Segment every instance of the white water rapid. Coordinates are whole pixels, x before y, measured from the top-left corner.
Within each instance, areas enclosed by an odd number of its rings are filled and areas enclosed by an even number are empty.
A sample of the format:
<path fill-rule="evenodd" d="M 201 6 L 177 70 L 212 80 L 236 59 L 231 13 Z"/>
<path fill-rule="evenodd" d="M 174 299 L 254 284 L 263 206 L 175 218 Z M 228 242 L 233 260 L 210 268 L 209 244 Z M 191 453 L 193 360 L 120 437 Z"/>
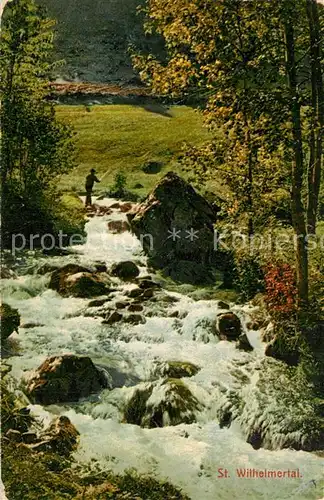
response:
<path fill-rule="evenodd" d="M 313 453 L 279 448 L 284 438 L 286 422 L 298 407 L 298 397 L 290 402 L 286 396 L 273 402 L 271 391 L 274 383 L 270 375 L 263 380 L 263 392 L 259 392 L 262 375 L 271 371 L 274 379 L 281 380 L 283 395 L 286 390 L 285 370 L 282 364 L 273 360 L 265 360 L 258 332 L 250 331 L 246 332 L 255 349 L 250 353 L 237 350 L 234 343 L 219 340 L 209 329 L 220 309 L 217 300 L 195 300 L 179 293 L 165 292 L 175 300 L 160 306 L 159 302 L 145 306 L 146 323 L 136 325 L 124 324 L 110 325 L 102 324 L 102 317 L 96 317 L 93 307 L 87 315 L 89 299 L 63 298 L 47 287 L 48 275 L 28 274 L 22 271 L 17 279 L 3 280 L 3 300 L 19 310 L 22 324 L 33 322 L 39 325 L 31 328 L 20 328 L 19 334 L 13 334 L 11 342 L 16 346 L 16 352 L 8 353 L 13 376 L 20 380 L 30 370 L 40 365 L 47 356 L 68 353 L 90 356 L 94 363 L 106 368 L 112 375 L 114 389 L 104 389 L 99 395 L 73 404 L 53 405 L 45 408 L 32 404 L 33 413 L 47 420 L 55 414 L 66 414 L 81 433 L 80 444 L 74 458 L 86 463 L 95 458 L 103 468 L 119 472 L 131 468 L 167 480 L 184 491 L 192 500 L 262 500 L 310 499 L 319 500 L 323 498 L 323 459 Z M 195 423 L 149 429 L 123 423 L 122 405 L 132 396 L 136 384 L 153 380 L 159 361 L 189 361 L 201 368 L 194 377 L 182 379 L 200 404 Z M 128 232 L 119 235 L 108 233 L 107 220 L 126 217 L 117 211 L 111 215 L 91 218 L 87 225 L 87 243 L 76 248 L 77 254 L 64 257 L 43 257 L 33 263 L 39 267 L 43 263 L 60 264 L 75 261 L 85 264 L 103 261 L 109 266 L 114 262 L 130 259 L 138 264 L 144 277 L 147 273 L 146 262 L 137 239 Z M 246 431 L 255 421 L 261 425 L 266 421 L 269 428 L 268 449 L 255 450 L 246 441 Z M 239 478 L 236 469 L 300 470 L 300 478 Z M 245 330 L 252 307 L 231 305 L 231 309 L 241 318 Z M 219 427 L 220 410 L 229 409 L 236 418 L 230 427 Z M 115 297 L 123 301 L 125 291 L 131 287 L 117 280 Z M 151 396 L 153 405 L 163 396 L 157 389 Z M 219 468 L 227 469 L 230 477 L 219 477 Z M 178 318 L 170 317 L 170 312 L 179 311 Z M 114 200 L 102 200 L 102 204 L 109 205 Z"/>

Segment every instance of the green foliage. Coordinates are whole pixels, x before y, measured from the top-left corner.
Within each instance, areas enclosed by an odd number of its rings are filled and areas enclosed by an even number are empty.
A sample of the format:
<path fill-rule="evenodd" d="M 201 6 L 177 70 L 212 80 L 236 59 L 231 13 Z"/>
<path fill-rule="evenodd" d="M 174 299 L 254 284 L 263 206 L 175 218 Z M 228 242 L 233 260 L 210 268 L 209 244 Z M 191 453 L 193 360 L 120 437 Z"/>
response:
<path fill-rule="evenodd" d="M 125 192 L 127 184 L 127 177 L 121 172 L 119 172 L 115 174 L 114 183 L 111 189 L 111 192 L 116 194 L 117 197 L 121 197 Z"/>
<path fill-rule="evenodd" d="M 264 198 L 287 183 L 289 168 L 289 158 L 287 151 L 289 132 L 286 125 L 288 120 L 286 96 L 283 92 L 278 103 L 276 86 L 285 84 L 280 72 L 284 60 L 280 40 L 281 34 L 276 16 L 276 6 L 265 6 L 257 0 L 251 2 L 226 0 L 222 2 L 207 1 L 203 5 L 189 0 L 184 8 L 180 0 L 165 5 L 155 0 L 148 0 L 146 12 L 148 32 L 158 32 L 165 40 L 168 56 L 163 62 L 152 55 L 134 55 L 134 62 L 143 80 L 149 82 L 154 92 L 164 95 L 198 94 L 206 99 L 204 114 L 206 123 L 215 136 L 214 140 L 202 148 L 192 149 L 185 157 L 186 168 L 205 181 L 217 174 L 233 195 L 228 199 L 228 214 L 237 217 L 244 213 L 247 218 L 248 231 L 252 233 L 255 223 L 264 224 Z"/>
<path fill-rule="evenodd" d="M 53 222 L 50 217 L 49 208 L 50 200 L 47 191 L 52 189 L 57 176 L 69 171 L 74 166 L 74 157 L 73 134 L 71 128 L 56 119 L 54 105 L 49 100 L 51 92 L 49 80 L 52 67 L 50 59 L 53 46 L 53 21 L 47 19 L 42 9 L 35 4 L 34 0 L 14 0 L 7 4 L 4 12 L 0 44 L 1 52 L 1 112 L 2 134 L 1 141 L 3 206 L 3 213 L 15 212 L 12 217 L 4 219 L 4 227 L 5 241 L 12 232 L 27 234 L 36 229 L 47 232 L 52 230 Z"/>
<path fill-rule="evenodd" d="M 168 361 L 162 368 L 162 375 L 167 376 L 172 379 L 176 378 L 189 377 L 196 375 L 200 369 L 195 365 L 189 362 L 177 361 Z"/>
<path fill-rule="evenodd" d="M 217 174 L 230 189 L 227 212 L 233 221 L 239 221 L 249 235 L 268 224 L 269 218 L 273 220 L 271 209 L 277 194 L 285 192 L 285 202 L 291 191 L 292 222 L 297 238 L 313 233 L 316 225 L 317 193 L 320 187 L 322 155 L 321 141 L 324 118 L 323 95 L 323 76 L 320 63 L 322 46 L 319 42 L 323 19 L 323 9 L 318 9 L 315 1 L 290 0 L 266 2 L 259 0 L 232 0 L 199 2 L 178 0 L 171 1 L 148 0 L 145 11 L 147 33 L 159 33 L 164 38 L 167 55 L 163 58 L 145 54 L 134 55 L 133 60 L 143 81 L 147 82 L 156 94 L 174 96 L 197 95 L 205 99 L 204 114 L 206 123 L 215 136 L 213 141 L 188 153 L 189 161 L 186 167 L 203 180 Z M 308 301 L 307 252 L 303 244 L 294 249 L 297 274 L 298 306 L 302 309 Z M 290 222 L 289 212 L 283 216 Z M 305 190 L 304 200 L 302 194 L 303 186 Z"/>
<path fill-rule="evenodd" d="M 85 221 L 85 213 L 86 213 L 84 205 L 79 197 L 74 193 L 65 192 L 57 201 L 57 195 L 55 201 L 52 206 L 51 218 L 54 222 L 54 232 L 55 234 L 60 231 L 69 236 L 74 235 L 85 235 L 84 229 Z"/>
<path fill-rule="evenodd" d="M 49 82 L 51 67 L 50 59 L 53 48 L 53 28 L 54 22 L 46 18 L 43 10 L 36 5 L 33 0 L 13 1 L 7 4 L 4 16 L 1 37 L 1 95 L 2 99 L 1 120 L 3 129 L 2 144 L 2 176 L 3 182 L 17 180 L 23 193 L 35 189 L 45 189 L 55 176 L 69 170 L 72 166 L 71 154 L 73 150 L 71 129 L 55 119 L 54 105 L 47 100 L 51 93 Z"/>
<path fill-rule="evenodd" d="M 4 433 L 8 430 L 11 429 L 17 430 L 21 432 L 26 432 L 31 424 L 35 421 L 30 415 L 29 411 L 18 399 L 14 392 L 14 388 L 11 388 L 8 379 L 7 374 L 2 374 L 1 381 L 1 432 Z M 0 366 L 2 370 L 4 365 Z M 11 368 L 12 367 L 8 367 L 10 372 Z"/>
<path fill-rule="evenodd" d="M 311 315 L 309 314 L 305 314 L 303 320 L 300 338 L 300 345 L 299 349 L 300 353 L 300 372 L 312 385 L 316 395 L 324 399 L 324 386 L 323 382 L 324 378 L 324 318 L 323 311 L 319 310 L 313 310 Z M 324 416 L 322 407 L 322 417 Z"/>
<path fill-rule="evenodd" d="M 128 472 L 124 474 L 116 475 L 108 471 L 99 473 L 85 474 L 85 470 L 81 467 L 76 468 L 74 463 L 67 459 L 52 452 L 34 453 L 23 446 L 19 446 L 3 440 L 2 449 L 2 477 L 8 498 L 12 500 L 34 500 L 38 498 L 46 500 L 100 500 L 133 498 L 159 500 L 169 499 L 180 500 L 188 500 L 188 497 L 167 482 L 159 481 L 153 478 L 139 475 L 134 472 Z"/>
<path fill-rule="evenodd" d="M 235 256 L 235 267 L 236 275 L 235 286 L 238 290 L 240 292 L 241 300 L 246 301 L 253 299 L 257 294 L 263 292 L 265 287 L 264 280 L 264 272 L 256 256 L 243 254 L 238 252 Z"/>
<path fill-rule="evenodd" d="M 47 453 L 37 454 L 22 446 L 17 446 L 14 444 L 3 440 L 2 449 L 2 477 L 8 497 L 13 500 L 33 500 L 36 498 L 40 498 L 48 500 L 59 500 L 75 498 L 80 490 L 76 476 L 71 470 L 68 463 L 60 456 L 52 453 Z"/>
<path fill-rule="evenodd" d="M 28 235 L 41 235 L 33 241 L 34 248 L 40 244 L 40 237 L 42 234 L 51 233 L 57 240 L 59 230 L 69 236 L 73 234 L 84 234 L 85 216 L 85 209 L 80 199 L 74 193 L 64 193 L 61 197 L 54 188 L 45 190 L 33 191 L 32 195 L 23 195 L 18 193 L 19 188 L 15 189 L 16 183 L 9 183 L 6 186 L 6 194 L 2 204 L 2 213 L 7 215 L 3 217 L 2 232 L 2 240 L 4 246 L 10 247 L 12 239 L 12 234 L 23 234 L 28 239 Z"/>

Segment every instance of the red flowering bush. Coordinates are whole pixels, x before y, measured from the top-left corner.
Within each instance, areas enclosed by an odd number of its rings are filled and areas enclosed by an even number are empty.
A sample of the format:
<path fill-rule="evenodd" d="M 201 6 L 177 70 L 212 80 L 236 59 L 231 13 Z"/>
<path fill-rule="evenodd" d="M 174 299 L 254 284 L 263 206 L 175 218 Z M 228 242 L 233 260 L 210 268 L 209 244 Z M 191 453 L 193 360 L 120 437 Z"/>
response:
<path fill-rule="evenodd" d="M 265 301 L 271 314 L 275 314 L 283 316 L 288 316 L 296 312 L 297 306 L 297 291 L 295 270 L 289 264 L 279 263 L 270 264 L 266 267 L 265 274 Z"/>

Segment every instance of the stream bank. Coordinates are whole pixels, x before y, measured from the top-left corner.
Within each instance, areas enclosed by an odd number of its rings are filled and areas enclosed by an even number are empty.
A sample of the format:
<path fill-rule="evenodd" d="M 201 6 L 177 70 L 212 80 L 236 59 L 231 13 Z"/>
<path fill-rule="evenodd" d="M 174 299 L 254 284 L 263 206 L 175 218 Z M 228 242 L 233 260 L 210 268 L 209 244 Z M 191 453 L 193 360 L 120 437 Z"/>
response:
<path fill-rule="evenodd" d="M 55 415 L 68 417 L 80 434 L 80 444 L 73 457 L 81 463 L 88 465 L 93 458 L 104 469 L 110 468 L 117 473 L 132 468 L 170 482 L 184 491 L 191 499 L 267 499 L 283 500 L 287 498 L 321 499 L 323 459 L 312 453 L 290 449 L 291 444 L 300 443 L 301 449 L 310 434 L 308 426 L 312 427 L 312 410 L 302 392 L 290 385 L 290 369 L 283 363 L 265 357 L 259 331 L 248 329 L 254 309 L 250 304 L 243 305 L 229 304 L 231 312 L 237 315 L 253 349 L 249 352 L 238 350 L 235 343 L 219 339 L 215 331 L 216 315 L 224 313 L 224 305 L 218 300 L 196 300 L 181 293 L 168 291 L 164 286 L 142 303 L 144 322 L 135 323 L 121 322 L 109 324 L 103 322 L 116 303 L 127 302 L 137 284 L 110 277 L 112 291 L 108 293 L 106 302 L 99 306 L 89 304 L 89 298 L 65 297 L 48 287 L 52 273 L 39 274 L 44 265 L 58 267 L 71 263 L 92 267 L 100 263 L 109 269 L 119 261 L 133 261 L 139 269 L 139 279 L 150 275 L 153 281 L 160 282 L 148 267 L 140 243 L 130 232 L 114 233 L 108 230 L 108 222 L 126 220 L 126 215 L 117 208 L 112 208 L 108 214 L 91 218 L 86 225 L 87 241 L 71 249 L 74 253 L 64 256 L 35 258 L 35 254 L 23 255 L 15 270 L 18 277 L 3 280 L 3 300 L 20 312 L 22 325 L 18 333 L 13 333 L 5 347 L 7 360 L 12 366 L 12 374 L 18 380 L 26 378 L 49 356 L 68 354 L 90 357 L 94 364 L 107 372 L 110 378 L 110 386 L 97 393 L 73 403 L 63 403 L 46 406 L 30 404 L 31 411 L 36 418 L 48 421 Z M 169 362 L 189 363 L 199 368 L 191 377 L 183 376 L 179 379 L 188 392 L 176 403 L 178 419 L 167 425 L 170 412 L 165 406 L 176 394 L 164 381 L 169 378 L 164 368 Z M 163 415 L 163 427 L 150 425 L 142 427 L 127 417 L 127 409 L 136 395 L 147 393 L 140 423 L 146 425 L 148 413 L 157 415 L 163 408 L 169 415 Z M 300 471 L 297 477 L 240 477 L 238 472 L 251 470 Z M 105 199 L 96 203 L 110 208 L 117 200 Z M 192 397 L 189 420 L 186 399 L 189 393 Z M 227 469 L 231 479 L 220 476 L 219 469 Z M 250 445 L 261 439 L 259 449 Z"/>

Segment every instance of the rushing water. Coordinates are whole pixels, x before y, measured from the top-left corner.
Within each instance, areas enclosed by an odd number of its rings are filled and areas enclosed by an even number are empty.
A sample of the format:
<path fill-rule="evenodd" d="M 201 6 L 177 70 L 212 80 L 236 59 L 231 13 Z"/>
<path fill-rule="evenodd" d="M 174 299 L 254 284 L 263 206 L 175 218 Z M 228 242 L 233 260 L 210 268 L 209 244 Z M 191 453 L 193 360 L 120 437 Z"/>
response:
<path fill-rule="evenodd" d="M 21 328 L 18 335 L 12 334 L 12 343 L 18 345 L 18 352 L 9 355 L 13 375 L 19 379 L 38 366 L 49 355 L 68 353 L 90 356 L 94 362 L 108 370 L 114 389 L 105 389 L 97 396 L 69 405 L 53 405 L 45 409 L 38 405 L 32 405 L 33 412 L 46 421 L 54 414 L 66 414 L 81 433 L 79 449 L 75 454 L 76 460 L 88 462 L 94 457 L 103 468 L 121 471 L 131 468 L 169 481 L 184 490 L 193 500 L 252 499 L 323 499 L 323 460 L 315 454 L 279 448 L 285 436 L 285 425 L 298 402 L 291 401 L 292 408 L 286 408 L 287 402 L 271 401 L 271 377 L 263 383 L 264 396 L 260 397 L 260 381 L 262 373 L 277 369 L 282 370 L 283 392 L 286 379 L 282 365 L 272 360 L 265 360 L 258 332 L 247 332 L 254 349 L 252 353 L 239 352 L 233 343 L 218 340 L 209 328 L 220 309 L 216 300 L 194 300 L 184 295 L 166 292 L 174 301 L 160 307 L 159 302 L 145 307 L 146 324 L 109 326 L 102 324 L 102 318 L 85 314 L 89 300 L 62 297 L 47 288 L 48 276 L 23 273 L 17 280 L 3 280 L 3 300 L 20 310 L 22 324 L 33 322 L 39 325 L 31 328 Z M 172 360 L 192 362 L 202 369 L 193 377 L 184 380 L 200 405 L 195 424 L 149 429 L 122 423 L 123 405 L 131 396 L 137 384 L 153 380 L 159 363 Z M 147 273 L 146 262 L 137 239 L 129 233 L 114 235 L 107 231 L 107 220 L 126 217 L 116 212 L 109 216 L 92 218 L 87 224 L 87 240 L 85 244 L 75 248 L 77 255 L 33 260 L 34 267 L 44 263 L 63 264 L 76 260 L 87 265 L 103 260 L 108 266 L 117 261 L 131 259 L 139 265 L 143 276 Z M 269 447 L 276 451 L 264 449 L 254 450 L 246 441 L 245 431 L 252 422 L 263 422 L 269 418 Z M 239 478 L 236 470 L 245 469 L 289 470 L 299 469 L 301 478 Z M 230 428 L 221 428 L 218 423 L 219 410 L 223 407 L 237 413 L 237 418 Z M 232 305 L 231 309 L 240 317 L 245 330 L 252 307 Z M 126 290 L 132 287 L 116 280 L 116 298 L 122 299 Z M 229 477 L 219 477 L 218 468 L 228 469 Z M 175 310 L 179 311 L 179 318 L 170 317 L 170 313 Z M 271 411 L 274 404 L 278 405 L 277 412 Z M 113 200 L 104 200 L 102 204 L 109 204 Z M 152 399 L 161 397 L 157 392 Z M 237 399 L 245 403 L 237 405 Z"/>

